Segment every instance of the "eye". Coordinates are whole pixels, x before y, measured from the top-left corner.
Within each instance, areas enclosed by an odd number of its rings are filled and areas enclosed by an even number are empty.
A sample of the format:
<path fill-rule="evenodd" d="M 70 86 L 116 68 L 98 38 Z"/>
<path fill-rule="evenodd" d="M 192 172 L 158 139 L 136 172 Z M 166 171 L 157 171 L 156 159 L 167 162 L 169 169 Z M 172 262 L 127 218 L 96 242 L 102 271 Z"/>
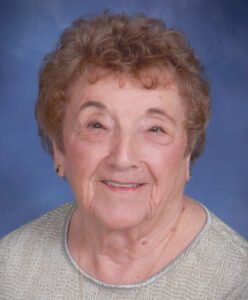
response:
<path fill-rule="evenodd" d="M 162 127 L 158 126 L 152 126 L 151 129 L 150 127 L 148 131 L 154 133 L 166 133 L 164 129 Z"/>
<path fill-rule="evenodd" d="M 98 129 L 104 128 L 104 127 L 101 123 L 97 121 L 92 121 L 94 122 L 90 122 L 87 126 L 87 128 Z"/>

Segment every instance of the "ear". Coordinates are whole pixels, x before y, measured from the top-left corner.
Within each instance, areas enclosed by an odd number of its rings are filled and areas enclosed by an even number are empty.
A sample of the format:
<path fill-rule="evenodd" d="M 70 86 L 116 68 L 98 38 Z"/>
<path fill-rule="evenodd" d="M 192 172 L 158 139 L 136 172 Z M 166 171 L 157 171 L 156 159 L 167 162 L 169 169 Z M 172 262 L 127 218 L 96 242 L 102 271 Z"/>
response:
<path fill-rule="evenodd" d="M 55 170 L 58 176 L 63 177 L 65 176 L 65 170 L 64 155 L 61 150 L 60 150 L 55 142 L 55 141 L 52 142 L 53 150 L 53 156 L 55 168 Z"/>
<path fill-rule="evenodd" d="M 190 154 L 185 158 L 186 160 L 186 181 L 188 182 L 191 178 L 191 154 Z"/>

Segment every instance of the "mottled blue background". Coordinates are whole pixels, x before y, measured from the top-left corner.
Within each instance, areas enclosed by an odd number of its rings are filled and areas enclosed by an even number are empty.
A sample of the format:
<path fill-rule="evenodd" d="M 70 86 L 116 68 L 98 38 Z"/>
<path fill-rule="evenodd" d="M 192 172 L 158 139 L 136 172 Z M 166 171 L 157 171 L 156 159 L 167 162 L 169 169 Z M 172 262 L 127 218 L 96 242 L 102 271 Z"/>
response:
<path fill-rule="evenodd" d="M 208 132 L 206 149 L 202 157 L 193 167 L 193 177 L 187 188 L 188 193 L 203 203 L 248 239 L 248 69 L 248 10 L 247 1 L 222 0 L 154 0 L 150 1 L 140 0 L 111 1 L 93 0 L 89 1 L 63 0 L 1 0 L 0 5 L 0 136 L 1 140 L 0 159 L 0 237 L 22 224 L 73 198 L 65 181 L 56 177 L 51 159 L 42 149 L 36 133 L 36 126 L 33 114 L 37 90 L 37 75 L 41 59 L 54 45 L 60 32 L 70 24 L 72 20 L 83 14 L 92 14 L 108 9 L 114 12 L 143 12 L 151 16 L 162 18 L 169 26 L 181 29 L 188 37 L 196 52 L 203 62 L 212 85 L 212 117 Z"/>

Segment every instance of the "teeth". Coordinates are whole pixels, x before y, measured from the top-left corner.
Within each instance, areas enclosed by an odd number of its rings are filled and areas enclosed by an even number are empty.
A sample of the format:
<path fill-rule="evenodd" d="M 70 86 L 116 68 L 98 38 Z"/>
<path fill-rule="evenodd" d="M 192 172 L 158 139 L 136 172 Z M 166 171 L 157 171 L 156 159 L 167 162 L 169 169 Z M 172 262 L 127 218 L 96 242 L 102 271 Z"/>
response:
<path fill-rule="evenodd" d="M 139 186 L 142 184 L 121 184 L 116 182 L 110 181 L 105 181 L 108 185 L 116 187 L 127 188 L 134 188 Z"/>

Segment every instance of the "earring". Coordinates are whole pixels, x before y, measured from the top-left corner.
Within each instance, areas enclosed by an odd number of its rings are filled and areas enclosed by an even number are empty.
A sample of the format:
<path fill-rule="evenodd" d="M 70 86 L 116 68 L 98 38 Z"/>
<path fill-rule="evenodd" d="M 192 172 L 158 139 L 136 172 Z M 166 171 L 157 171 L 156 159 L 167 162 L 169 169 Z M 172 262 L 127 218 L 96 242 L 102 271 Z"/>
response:
<path fill-rule="evenodd" d="M 60 169 L 60 165 L 57 165 L 56 169 L 55 169 L 57 176 L 59 173 Z"/>
<path fill-rule="evenodd" d="M 190 166 L 189 171 L 188 177 L 187 181 L 190 181 L 192 178 L 192 170 Z"/>

